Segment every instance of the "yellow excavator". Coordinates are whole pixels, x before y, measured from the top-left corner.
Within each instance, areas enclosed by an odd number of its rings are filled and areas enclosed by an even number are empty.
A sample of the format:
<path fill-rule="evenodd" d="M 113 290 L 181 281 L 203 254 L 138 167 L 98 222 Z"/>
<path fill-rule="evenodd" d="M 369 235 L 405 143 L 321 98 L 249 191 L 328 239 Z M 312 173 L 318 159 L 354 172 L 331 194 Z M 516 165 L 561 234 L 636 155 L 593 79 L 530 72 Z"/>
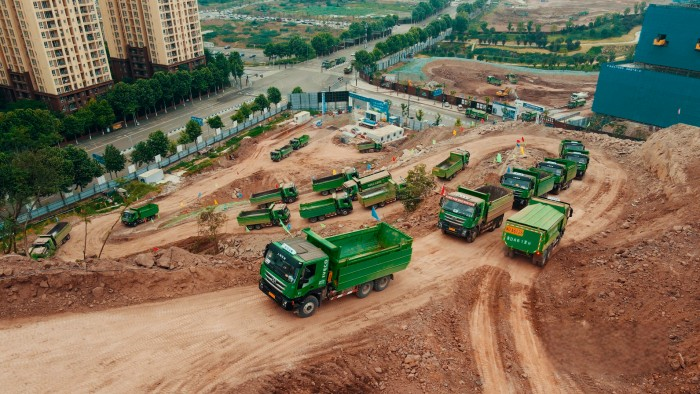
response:
<path fill-rule="evenodd" d="M 511 91 L 511 88 L 509 87 L 504 88 L 506 89 L 499 90 L 495 93 L 499 97 L 508 97 Z"/>

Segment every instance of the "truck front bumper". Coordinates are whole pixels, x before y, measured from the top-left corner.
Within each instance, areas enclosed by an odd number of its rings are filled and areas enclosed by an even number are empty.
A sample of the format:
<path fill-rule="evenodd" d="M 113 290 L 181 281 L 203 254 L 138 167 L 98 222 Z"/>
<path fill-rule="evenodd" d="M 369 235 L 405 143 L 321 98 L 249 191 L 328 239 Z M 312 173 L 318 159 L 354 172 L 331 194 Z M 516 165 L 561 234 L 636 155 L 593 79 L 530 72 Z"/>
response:
<path fill-rule="evenodd" d="M 294 301 L 287 298 L 281 293 L 265 282 L 265 280 L 261 278 L 259 282 L 259 289 L 269 297 L 275 301 L 279 306 L 286 310 L 291 311 L 294 309 L 295 305 Z"/>
<path fill-rule="evenodd" d="M 458 226 L 452 223 L 445 221 L 438 221 L 438 228 L 443 230 L 443 232 L 447 233 L 461 237 L 466 237 L 469 231 L 469 230 L 461 226 Z"/>

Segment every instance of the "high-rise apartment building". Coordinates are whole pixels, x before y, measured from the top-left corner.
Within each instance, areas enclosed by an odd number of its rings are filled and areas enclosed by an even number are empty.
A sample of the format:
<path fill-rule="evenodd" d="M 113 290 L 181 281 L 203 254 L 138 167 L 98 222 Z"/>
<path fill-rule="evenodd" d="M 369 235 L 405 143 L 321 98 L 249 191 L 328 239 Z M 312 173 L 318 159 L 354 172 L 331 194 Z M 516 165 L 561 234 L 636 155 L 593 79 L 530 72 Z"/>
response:
<path fill-rule="evenodd" d="M 8 99 L 37 99 L 47 102 L 52 109 L 62 111 L 73 111 L 86 103 L 90 98 L 107 90 L 112 83 L 107 57 L 94 0 L 0 0 L 0 90 Z"/>
<path fill-rule="evenodd" d="M 184 66 L 191 69 L 204 62 L 204 50 L 198 11 L 197 0 L 98 0 L 102 17 L 103 27 L 110 54 L 110 63 L 115 79 L 120 80 L 126 77 L 133 78 L 146 78 L 158 71 L 174 71 Z"/>

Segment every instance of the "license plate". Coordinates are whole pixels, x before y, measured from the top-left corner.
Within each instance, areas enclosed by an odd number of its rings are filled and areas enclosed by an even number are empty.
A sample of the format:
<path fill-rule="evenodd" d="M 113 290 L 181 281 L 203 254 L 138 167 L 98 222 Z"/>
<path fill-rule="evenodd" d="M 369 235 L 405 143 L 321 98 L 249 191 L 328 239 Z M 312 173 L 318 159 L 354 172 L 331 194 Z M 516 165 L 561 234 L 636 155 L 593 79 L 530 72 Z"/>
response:
<path fill-rule="evenodd" d="M 448 231 L 455 231 L 455 228 L 451 227 L 447 228 L 450 230 Z"/>
<path fill-rule="evenodd" d="M 269 296 L 274 299 L 276 298 L 275 294 L 271 293 L 273 292 L 268 292 Z"/>

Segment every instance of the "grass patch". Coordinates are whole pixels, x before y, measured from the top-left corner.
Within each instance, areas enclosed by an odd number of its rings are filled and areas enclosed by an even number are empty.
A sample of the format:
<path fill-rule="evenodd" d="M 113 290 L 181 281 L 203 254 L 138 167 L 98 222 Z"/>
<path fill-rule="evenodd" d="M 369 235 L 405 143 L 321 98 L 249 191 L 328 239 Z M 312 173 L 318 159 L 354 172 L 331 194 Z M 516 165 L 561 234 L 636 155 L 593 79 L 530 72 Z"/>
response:
<path fill-rule="evenodd" d="M 185 176 L 190 176 L 198 173 L 209 167 L 210 167 L 214 164 L 212 160 L 208 158 L 205 159 L 193 165 L 186 169 Z"/>

